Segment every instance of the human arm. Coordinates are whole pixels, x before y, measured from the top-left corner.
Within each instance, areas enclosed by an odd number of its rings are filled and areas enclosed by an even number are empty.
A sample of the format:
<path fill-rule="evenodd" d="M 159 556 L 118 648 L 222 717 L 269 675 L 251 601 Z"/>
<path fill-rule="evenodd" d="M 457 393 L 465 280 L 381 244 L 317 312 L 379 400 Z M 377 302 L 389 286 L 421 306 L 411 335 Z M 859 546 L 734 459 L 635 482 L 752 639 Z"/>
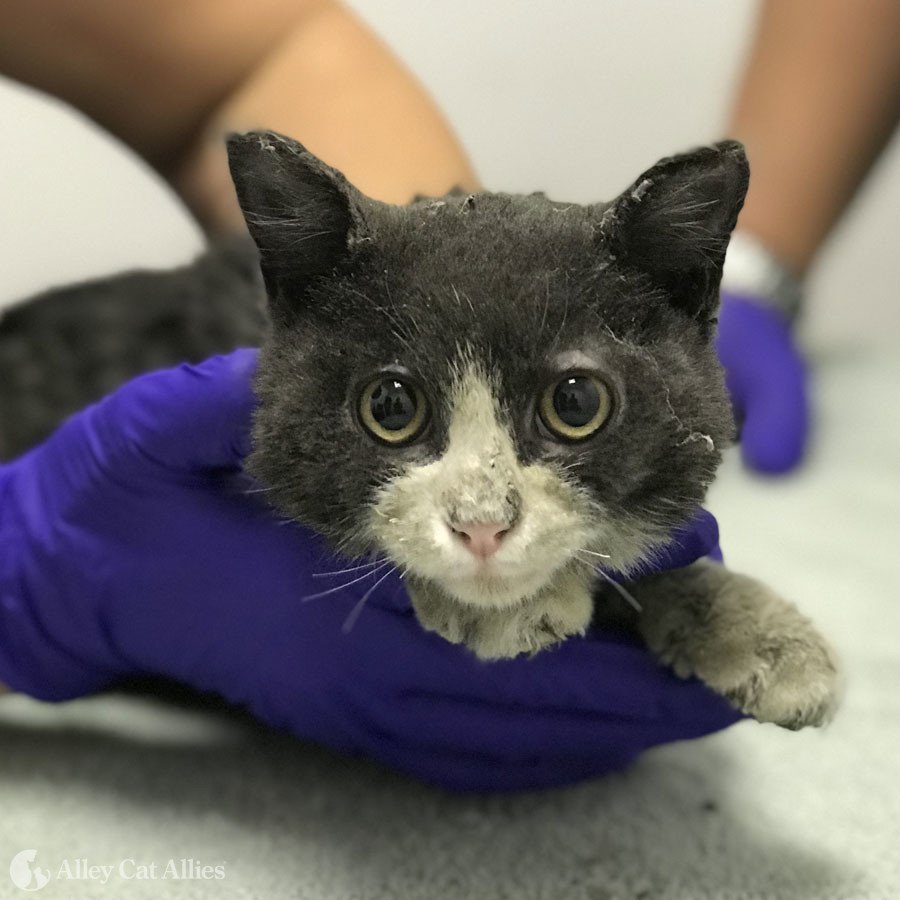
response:
<path fill-rule="evenodd" d="M 763 6 L 754 43 L 727 131 L 745 144 L 752 167 L 751 185 L 740 220 L 740 229 L 753 233 L 799 277 L 804 275 L 892 133 L 900 115 L 900 5 L 894 0 L 864 0 L 850 5 L 842 0 L 769 0 Z"/>
<path fill-rule="evenodd" d="M 0 470 L 0 682 L 42 699 L 63 700 L 102 689 L 133 673 L 166 675 L 250 708 L 262 721 L 340 750 L 361 753 L 428 780 L 456 789 L 499 790 L 567 783 L 620 767 L 652 744 L 702 735 L 733 723 L 741 715 L 696 681 L 681 681 L 634 641 L 596 632 L 534 657 L 488 663 L 420 628 L 395 572 L 373 590 L 354 628 L 345 629 L 349 613 L 387 569 L 340 572 L 359 564 L 334 558 L 310 532 L 278 520 L 239 468 L 248 447 L 255 352 L 239 351 L 227 356 L 142 377 L 71 419 L 44 444 Z M 703 515 L 672 549 L 667 565 L 685 564 L 715 547 L 715 520 Z"/>
<path fill-rule="evenodd" d="M 766 249 L 796 283 L 803 278 L 892 132 L 900 113 L 900 6 L 893 0 L 866 0 L 852 5 L 836 0 L 771 0 L 763 5 L 757 33 L 726 131 L 746 144 L 751 166 L 750 190 L 738 224 L 737 242 L 748 236 Z M 796 304 L 789 292 L 766 288 L 767 277 L 748 277 L 738 269 L 746 256 L 735 243 L 726 265 L 718 346 L 742 429 L 742 449 L 747 464 L 768 473 L 790 470 L 803 458 L 810 428 L 807 368 L 792 331 Z"/>
<path fill-rule="evenodd" d="M 68 101 L 137 151 L 176 188 L 203 224 L 213 230 L 243 228 L 228 173 L 222 135 L 264 126 L 302 139 L 307 147 L 339 168 L 369 195 L 390 202 L 405 203 L 417 193 L 441 195 L 456 185 L 475 187 L 475 175 L 441 113 L 410 73 L 351 11 L 336 0 L 137 0 L 124 4 L 109 0 L 49 0 L 39 5 L 23 0 L 0 3 L 0 72 Z"/>

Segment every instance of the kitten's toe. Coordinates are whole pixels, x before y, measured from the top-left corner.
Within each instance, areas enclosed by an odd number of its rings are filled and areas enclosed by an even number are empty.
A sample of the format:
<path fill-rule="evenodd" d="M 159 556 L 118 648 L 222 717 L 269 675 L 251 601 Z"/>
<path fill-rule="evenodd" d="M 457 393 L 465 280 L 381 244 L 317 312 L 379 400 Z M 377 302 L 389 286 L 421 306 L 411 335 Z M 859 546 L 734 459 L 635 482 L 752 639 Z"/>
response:
<path fill-rule="evenodd" d="M 518 647 L 517 653 L 527 653 L 534 654 L 541 650 L 555 645 L 572 636 L 584 634 L 591 620 L 593 605 L 589 587 L 582 579 L 565 577 L 549 590 L 522 605 L 515 616 L 508 621 L 514 635 L 513 641 Z"/>
<path fill-rule="evenodd" d="M 569 617 L 562 619 L 549 615 L 542 615 L 531 625 L 522 629 L 520 635 L 521 652 L 529 653 L 533 655 L 539 651 L 560 643 L 570 637 L 585 634 L 588 622 L 579 617 L 576 621 Z"/>
<path fill-rule="evenodd" d="M 741 710 L 761 722 L 770 722 L 792 730 L 824 725 L 833 717 L 840 700 L 840 675 L 836 656 L 821 636 L 810 629 L 807 635 L 782 641 L 770 640 L 765 643 L 734 641 L 723 638 L 691 657 L 676 653 L 663 654 L 662 659 L 681 677 L 697 676 Z"/>
<path fill-rule="evenodd" d="M 424 629 L 436 633 L 451 643 L 469 643 L 475 622 L 469 612 L 464 606 L 447 595 L 432 584 L 410 578 L 407 582 L 407 590 L 418 620 Z"/>
<path fill-rule="evenodd" d="M 473 622 L 464 642 L 472 649 L 479 658 L 489 660 L 515 657 L 524 654 L 532 655 L 557 644 L 574 635 L 584 634 L 590 614 L 577 616 L 569 615 L 562 617 L 529 609 L 526 604 L 522 608 L 485 611 Z"/>
<path fill-rule="evenodd" d="M 796 730 L 810 726 L 822 726 L 831 720 L 838 706 L 840 697 L 840 674 L 835 654 L 817 634 L 804 641 L 793 641 L 765 648 L 759 655 L 756 667 L 740 682 L 722 692 L 742 710 L 762 722 L 772 722 L 787 729 Z"/>
<path fill-rule="evenodd" d="M 466 644 L 479 658 L 487 660 L 509 658 L 525 654 L 532 655 L 571 636 L 585 632 L 591 618 L 592 604 L 588 581 L 578 573 L 564 572 L 553 584 L 535 596 L 508 607 L 476 606 L 465 604 L 451 597 L 433 583 L 407 580 L 407 585 L 414 608 L 423 627 L 439 634 L 450 642 Z"/>

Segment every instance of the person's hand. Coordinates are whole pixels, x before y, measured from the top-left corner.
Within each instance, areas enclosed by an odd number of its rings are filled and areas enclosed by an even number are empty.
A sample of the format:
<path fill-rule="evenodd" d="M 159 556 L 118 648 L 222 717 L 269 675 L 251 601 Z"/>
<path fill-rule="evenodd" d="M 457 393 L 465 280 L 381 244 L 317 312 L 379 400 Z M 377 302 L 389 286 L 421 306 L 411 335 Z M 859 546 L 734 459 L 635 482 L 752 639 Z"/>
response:
<path fill-rule="evenodd" d="M 594 634 L 528 658 L 489 663 L 419 627 L 395 571 L 336 559 L 307 530 L 278 520 L 240 469 L 248 444 L 255 351 L 240 352 L 139 378 L 64 424 L 45 444 L 0 470 L 0 682 L 40 698 L 59 700 L 94 692 L 129 674 L 162 674 L 246 706 L 267 723 L 344 751 L 362 753 L 451 789 L 501 790 L 568 783 L 622 766 L 650 745 L 702 735 L 733 723 L 742 715 L 698 682 L 680 680 L 633 642 Z M 704 513 L 663 564 L 687 564 L 717 545 L 715 522 Z M 352 628 L 347 628 L 349 614 L 365 595 L 368 601 Z"/>
<path fill-rule="evenodd" d="M 810 414 L 806 364 L 795 343 L 787 320 L 778 312 L 753 298 L 723 292 L 717 341 L 718 354 L 726 372 L 726 380 L 740 430 L 740 442 L 743 460 L 752 469 L 773 474 L 785 472 L 800 464 L 806 450 L 810 429 Z"/>

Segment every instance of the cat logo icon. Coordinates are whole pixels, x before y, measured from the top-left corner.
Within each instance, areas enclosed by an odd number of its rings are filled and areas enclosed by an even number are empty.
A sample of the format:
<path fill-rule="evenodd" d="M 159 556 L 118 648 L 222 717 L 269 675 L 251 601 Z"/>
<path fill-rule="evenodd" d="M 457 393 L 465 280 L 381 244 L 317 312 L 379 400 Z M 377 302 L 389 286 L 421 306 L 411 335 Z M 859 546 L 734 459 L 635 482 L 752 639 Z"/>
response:
<path fill-rule="evenodd" d="M 24 891 L 36 891 L 44 887 L 49 881 L 51 877 L 49 870 L 45 871 L 36 866 L 32 867 L 36 854 L 36 849 L 27 849 L 21 851 L 14 856 L 10 864 L 9 870 L 11 879 L 18 888 Z"/>

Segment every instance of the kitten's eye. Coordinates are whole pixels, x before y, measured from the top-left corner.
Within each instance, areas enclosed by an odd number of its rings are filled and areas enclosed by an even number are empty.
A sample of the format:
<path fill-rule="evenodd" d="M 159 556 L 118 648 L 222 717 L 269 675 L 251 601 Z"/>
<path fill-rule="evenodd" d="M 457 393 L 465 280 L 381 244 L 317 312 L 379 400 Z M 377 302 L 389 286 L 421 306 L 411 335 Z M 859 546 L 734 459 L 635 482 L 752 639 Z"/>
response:
<path fill-rule="evenodd" d="M 568 375 L 547 387 L 541 396 L 539 408 L 541 418 L 545 426 L 557 437 L 567 441 L 578 441 L 589 437 L 595 433 L 609 417 L 612 407 L 611 391 L 601 380 L 591 375 Z"/>
<path fill-rule="evenodd" d="M 364 427 L 375 437 L 381 441 L 395 446 L 409 443 L 419 436 L 427 422 L 428 407 L 424 395 L 419 389 L 395 376 L 383 376 L 368 384 L 361 394 L 359 402 L 359 416 Z"/>

